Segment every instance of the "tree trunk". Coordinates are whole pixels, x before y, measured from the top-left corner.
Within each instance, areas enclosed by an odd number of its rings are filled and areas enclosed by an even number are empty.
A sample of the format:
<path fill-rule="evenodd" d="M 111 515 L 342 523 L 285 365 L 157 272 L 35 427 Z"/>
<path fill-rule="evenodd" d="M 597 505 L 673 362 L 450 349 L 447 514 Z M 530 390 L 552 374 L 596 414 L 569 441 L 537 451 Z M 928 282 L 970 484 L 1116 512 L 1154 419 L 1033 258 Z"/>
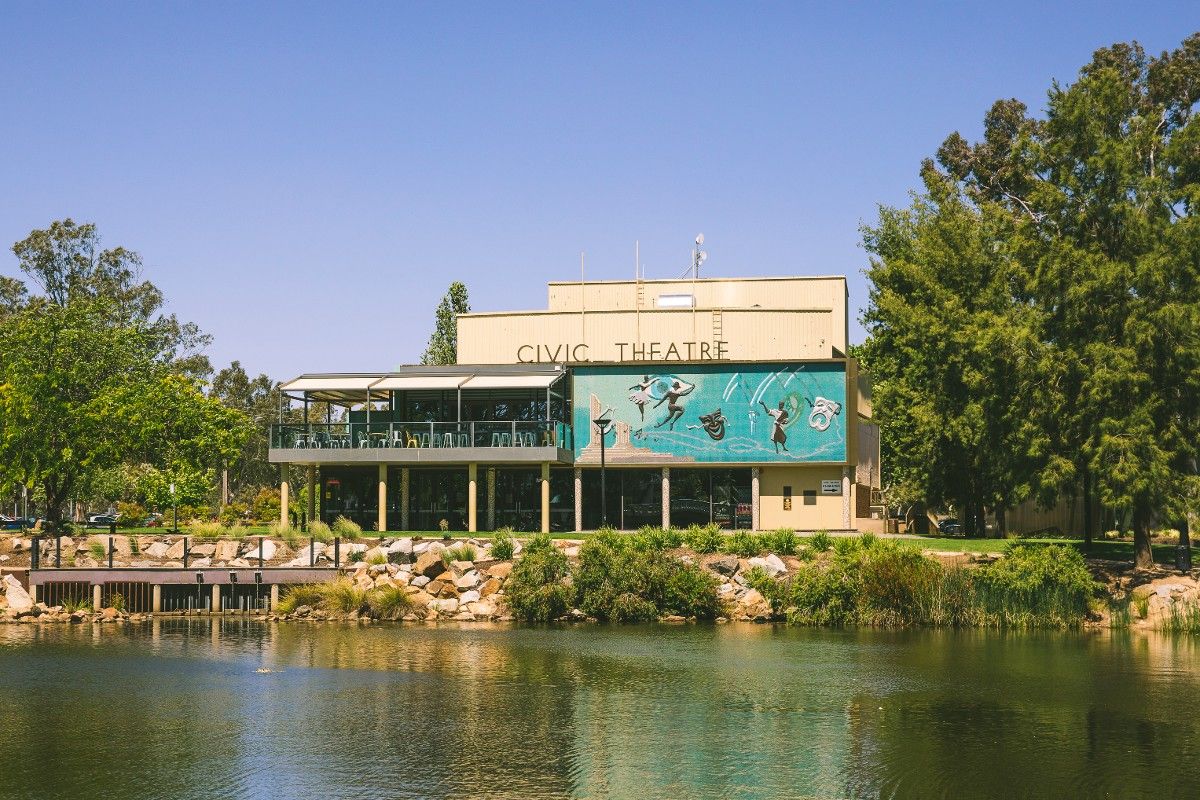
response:
<path fill-rule="evenodd" d="M 995 510 L 997 534 L 997 538 L 1005 538 L 1007 534 L 1006 509 L 1002 506 L 998 506 Z"/>
<path fill-rule="evenodd" d="M 1133 518 L 1135 565 L 1135 569 L 1151 569 L 1154 564 L 1150 535 L 1150 514 L 1145 508 L 1139 505 L 1134 509 Z"/>
<path fill-rule="evenodd" d="M 1085 468 L 1083 472 L 1083 534 L 1085 549 L 1090 549 L 1093 543 L 1094 527 L 1092 487 L 1092 482 L 1090 471 Z"/>

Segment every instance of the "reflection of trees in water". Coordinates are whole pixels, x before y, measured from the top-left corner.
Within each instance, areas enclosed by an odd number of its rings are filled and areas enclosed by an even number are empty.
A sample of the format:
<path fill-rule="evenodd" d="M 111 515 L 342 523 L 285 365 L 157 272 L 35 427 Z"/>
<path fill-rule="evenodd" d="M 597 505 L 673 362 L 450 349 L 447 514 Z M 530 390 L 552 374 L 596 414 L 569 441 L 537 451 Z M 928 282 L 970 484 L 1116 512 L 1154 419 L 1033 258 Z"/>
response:
<path fill-rule="evenodd" d="M 1198 668 L 1200 653 L 1192 640 L 1095 632 L 1079 634 L 972 632 L 906 632 L 895 635 L 906 644 L 880 651 L 891 662 L 875 664 L 873 673 L 895 675 L 894 680 L 863 687 L 846 706 L 851 742 L 846 758 L 844 794 L 855 797 L 970 797 L 1196 796 L 1200 791 L 1200 773 L 1191 768 L 1197 755 Z"/>

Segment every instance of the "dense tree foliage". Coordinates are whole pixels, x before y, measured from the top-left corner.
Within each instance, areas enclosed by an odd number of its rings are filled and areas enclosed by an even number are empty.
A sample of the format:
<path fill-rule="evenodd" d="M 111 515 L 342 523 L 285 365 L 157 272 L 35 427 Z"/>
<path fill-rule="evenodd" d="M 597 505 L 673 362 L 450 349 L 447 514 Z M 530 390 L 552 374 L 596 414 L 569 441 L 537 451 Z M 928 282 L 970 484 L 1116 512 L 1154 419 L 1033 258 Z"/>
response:
<path fill-rule="evenodd" d="M 205 396 L 199 378 L 211 371 L 201 350 L 208 340 L 196 328 L 162 312 L 163 297 L 155 286 L 138 278 L 140 263 L 136 254 L 121 248 L 101 250 L 95 227 L 65 220 L 33 233 L 13 247 L 21 270 L 42 292 L 30 293 L 22 282 L 7 278 L 1 288 L 4 320 L 0 328 L 0 482 L 11 481 L 37 488 L 43 496 L 48 523 L 59 525 L 66 502 L 106 480 L 123 464 L 148 464 L 168 475 L 186 475 L 213 468 L 220 460 L 237 452 L 247 432 L 244 416 Z"/>
<path fill-rule="evenodd" d="M 986 115 L 982 141 L 972 143 L 953 133 L 921 171 L 924 190 L 907 209 L 882 209 L 878 223 L 865 230 L 865 244 L 872 256 L 867 355 L 878 382 L 876 409 L 889 450 L 884 462 L 898 491 L 967 509 L 967 522 L 978 528 L 984 506 L 998 513 L 1031 496 L 1048 503 L 1064 493 L 1082 492 L 1089 513 L 1092 497 L 1131 515 L 1139 565 L 1150 565 L 1149 531 L 1152 523 L 1177 521 L 1191 511 L 1196 497 L 1196 451 L 1200 371 L 1200 231 L 1194 210 L 1200 198 L 1200 125 L 1194 118 L 1200 95 L 1200 33 L 1172 52 L 1149 58 L 1135 42 L 1098 50 L 1073 84 L 1051 86 L 1044 119 L 1032 117 L 1018 100 L 998 101 Z"/>
<path fill-rule="evenodd" d="M 457 316 L 470 311 L 467 289 L 463 283 L 456 281 L 451 283 L 445 295 L 440 302 L 436 310 L 435 327 L 421 360 L 422 365 L 449 365 L 457 363 Z"/>

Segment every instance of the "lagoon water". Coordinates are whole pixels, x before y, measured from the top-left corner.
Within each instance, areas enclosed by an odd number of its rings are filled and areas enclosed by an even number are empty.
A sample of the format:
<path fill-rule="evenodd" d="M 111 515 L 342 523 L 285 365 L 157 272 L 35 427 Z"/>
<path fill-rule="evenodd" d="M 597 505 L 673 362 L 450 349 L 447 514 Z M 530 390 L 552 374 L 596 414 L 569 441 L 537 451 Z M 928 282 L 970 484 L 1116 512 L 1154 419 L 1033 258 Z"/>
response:
<path fill-rule="evenodd" d="M 525 628 L 513 626 L 311 625 L 171 618 L 133 626 L 0 626 L 0 798 L 561 798 L 933 798 L 1200 797 L 1200 640 L 1101 632 L 1059 633 L 821 630 L 749 625 Z"/>

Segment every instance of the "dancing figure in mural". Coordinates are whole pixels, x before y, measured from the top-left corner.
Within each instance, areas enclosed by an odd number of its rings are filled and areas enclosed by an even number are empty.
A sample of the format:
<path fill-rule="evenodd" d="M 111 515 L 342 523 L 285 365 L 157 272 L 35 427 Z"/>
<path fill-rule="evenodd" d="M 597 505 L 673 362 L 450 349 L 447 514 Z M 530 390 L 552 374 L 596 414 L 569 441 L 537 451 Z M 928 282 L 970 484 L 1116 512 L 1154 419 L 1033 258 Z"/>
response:
<path fill-rule="evenodd" d="M 650 402 L 653 398 L 650 390 L 658 380 L 644 375 L 641 382 L 628 388 L 633 392 L 629 395 L 629 400 L 637 405 L 641 419 L 644 423 L 644 411 L 646 404 Z"/>
<path fill-rule="evenodd" d="M 784 452 L 789 452 L 786 446 L 787 436 L 784 428 L 788 423 L 790 416 L 785 407 L 785 401 L 780 401 L 777 409 L 769 409 L 764 402 L 760 400 L 760 404 L 764 410 L 773 420 L 771 439 L 775 446 L 776 453 L 780 452 L 781 445 Z"/>
<path fill-rule="evenodd" d="M 698 416 L 702 425 L 687 425 L 688 430 L 700 428 L 704 430 L 710 438 L 716 441 L 721 441 L 725 436 L 727 420 L 722 413 L 719 407 L 714 413 Z"/>
<path fill-rule="evenodd" d="M 840 403 L 818 396 L 814 402 L 809 402 L 812 409 L 809 415 L 808 423 L 813 429 L 823 432 L 829 428 L 835 416 L 839 414 L 841 407 Z"/>
<path fill-rule="evenodd" d="M 667 402 L 668 416 L 658 423 L 655 428 L 661 427 L 668 423 L 671 431 L 676 421 L 683 416 L 685 409 L 679 402 L 680 398 L 687 395 L 695 389 L 695 385 L 686 383 L 677 378 L 673 378 L 669 389 L 664 396 L 655 404 L 656 408 Z"/>

